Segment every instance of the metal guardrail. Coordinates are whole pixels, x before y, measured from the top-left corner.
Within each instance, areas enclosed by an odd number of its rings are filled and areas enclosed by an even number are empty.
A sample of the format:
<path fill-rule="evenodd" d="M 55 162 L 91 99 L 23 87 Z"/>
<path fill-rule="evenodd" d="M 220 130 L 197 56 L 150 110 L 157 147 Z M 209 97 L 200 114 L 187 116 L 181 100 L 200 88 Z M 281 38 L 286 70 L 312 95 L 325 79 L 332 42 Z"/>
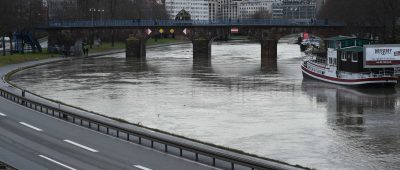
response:
<path fill-rule="evenodd" d="M 67 111 L 51 106 L 46 105 L 9 92 L 2 89 L 0 89 L 0 96 L 31 109 L 63 120 L 78 125 L 109 135 L 134 143 L 156 149 L 160 149 L 160 144 L 162 150 L 167 153 L 171 150 L 174 149 L 179 152 L 179 156 L 188 159 L 194 159 L 194 161 L 204 163 L 218 168 L 229 169 L 235 169 L 236 165 L 242 169 L 260 170 L 269 169 L 304 169 L 304 168 L 291 165 L 276 161 L 268 160 L 255 160 L 239 157 L 231 154 L 227 154 L 212 150 L 175 141 L 158 136 L 149 134 L 145 132 L 138 131 L 130 129 L 101 120 L 94 120 L 91 118 Z M 186 155 L 192 152 L 192 156 L 188 156 Z M 202 160 L 200 160 L 200 156 L 202 156 Z M 208 157 L 208 161 L 204 159 Z"/>
<path fill-rule="evenodd" d="M 345 24 L 340 22 L 334 22 L 326 20 L 314 20 L 312 21 L 308 19 L 259 19 L 237 20 L 219 20 L 215 21 L 209 20 L 142 20 L 136 19 L 134 20 L 51 20 L 48 24 L 48 28 L 81 28 L 104 27 L 199 27 L 234 26 L 280 26 L 303 27 L 332 27 L 345 26 Z"/>
<path fill-rule="evenodd" d="M 7 165 L 7 164 L 0 161 L 0 170 L 17 170 L 17 169 L 9 165 Z"/>

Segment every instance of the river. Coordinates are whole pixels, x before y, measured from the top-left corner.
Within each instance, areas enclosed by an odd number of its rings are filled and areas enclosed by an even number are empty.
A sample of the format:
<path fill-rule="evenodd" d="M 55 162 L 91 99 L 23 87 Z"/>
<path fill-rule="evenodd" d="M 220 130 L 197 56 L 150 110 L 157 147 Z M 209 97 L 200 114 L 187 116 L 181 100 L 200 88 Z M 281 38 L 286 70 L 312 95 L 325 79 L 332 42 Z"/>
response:
<path fill-rule="evenodd" d="M 36 67 L 20 72 L 13 77 L 13 83 L 43 96 L 57 100 L 106 115 L 123 119 L 150 127 L 221 145 L 270 158 L 319 169 L 395 169 L 400 167 L 400 96 L 398 89 L 390 90 L 372 90 L 354 89 L 303 79 L 300 68 L 302 54 L 297 45 L 282 43 L 278 44 L 278 71 L 270 71 L 261 67 L 260 61 L 261 45 L 252 43 L 214 43 L 212 47 L 212 63 L 193 62 L 191 44 L 176 45 L 148 50 L 146 61 L 126 60 L 123 53 L 92 59 L 78 60 Z"/>

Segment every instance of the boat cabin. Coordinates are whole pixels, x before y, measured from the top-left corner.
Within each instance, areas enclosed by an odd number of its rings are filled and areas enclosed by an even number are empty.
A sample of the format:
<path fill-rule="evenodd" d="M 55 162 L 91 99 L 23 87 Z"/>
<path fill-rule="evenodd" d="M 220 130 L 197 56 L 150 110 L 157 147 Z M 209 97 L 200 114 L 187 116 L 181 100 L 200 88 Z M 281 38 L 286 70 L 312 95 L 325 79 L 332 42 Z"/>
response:
<path fill-rule="evenodd" d="M 366 71 L 364 67 L 363 46 L 368 45 L 373 43 L 373 41 L 369 40 L 352 37 L 342 36 L 337 36 L 339 37 L 334 37 L 326 39 L 325 43 L 327 46 L 327 64 L 332 66 L 336 66 L 338 71 L 342 71 L 354 73 L 357 73 Z"/>

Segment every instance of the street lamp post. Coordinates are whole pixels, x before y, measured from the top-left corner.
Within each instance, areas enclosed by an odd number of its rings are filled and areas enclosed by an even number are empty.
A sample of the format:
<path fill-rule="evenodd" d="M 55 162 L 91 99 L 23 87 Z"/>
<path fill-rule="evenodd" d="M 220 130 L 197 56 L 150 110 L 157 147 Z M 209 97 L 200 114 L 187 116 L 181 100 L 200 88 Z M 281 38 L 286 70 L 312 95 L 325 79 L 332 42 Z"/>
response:
<path fill-rule="evenodd" d="M 100 14 L 100 21 L 104 20 L 103 19 L 103 15 L 105 11 L 104 9 L 98 9 L 98 11 Z"/>
<path fill-rule="evenodd" d="M 89 11 L 91 14 L 92 27 L 94 27 L 94 13 L 97 12 L 100 14 L 100 21 L 102 21 L 103 17 L 102 15 L 104 14 L 105 10 L 103 9 L 90 8 Z"/>
<path fill-rule="evenodd" d="M 92 27 L 94 27 L 94 12 L 97 10 L 95 8 L 91 8 L 90 7 L 89 12 L 91 12 L 91 15 Z"/>
<path fill-rule="evenodd" d="M 90 8 L 89 11 L 91 14 L 91 19 L 93 30 L 95 25 L 94 22 L 94 13 L 97 12 L 100 14 L 100 20 L 102 23 L 102 18 L 103 20 L 102 15 L 104 14 L 105 10 L 103 9 Z M 92 31 L 91 41 L 90 44 L 90 48 L 92 48 L 92 44 L 94 41 L 94 35 Z"/>

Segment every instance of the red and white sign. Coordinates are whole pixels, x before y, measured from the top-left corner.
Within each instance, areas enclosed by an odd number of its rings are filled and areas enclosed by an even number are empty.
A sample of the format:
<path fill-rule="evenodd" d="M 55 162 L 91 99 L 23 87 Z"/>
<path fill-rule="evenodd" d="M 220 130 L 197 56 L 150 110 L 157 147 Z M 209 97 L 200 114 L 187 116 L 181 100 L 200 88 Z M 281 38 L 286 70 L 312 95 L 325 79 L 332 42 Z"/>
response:
<path fill-rule="evenodd" d="M 148 36 L 149 35 L 152 33 L 152 30 L 148 28 L 148 29 L 145 30 L 145 32 Z"/>
<path fill-rule="evenodd" d="M 183 30 L 183 32 L 186 36 L 188 32 L 188 30 L 186 28 Z"/>
<path fill-rule="evenodd" d="M 239 33 L 239 29 L 235 27 L 232 27 L 231 29 L 231 33 L 235 34 Z"/>
<path fill-rule="evenodd" d="M 387 44 L 385 45 L 365 45 L 364 50 L 364 67 L 367 68 L 387 68 L 400 67 L 400 45 L 397 45 Z"/>

